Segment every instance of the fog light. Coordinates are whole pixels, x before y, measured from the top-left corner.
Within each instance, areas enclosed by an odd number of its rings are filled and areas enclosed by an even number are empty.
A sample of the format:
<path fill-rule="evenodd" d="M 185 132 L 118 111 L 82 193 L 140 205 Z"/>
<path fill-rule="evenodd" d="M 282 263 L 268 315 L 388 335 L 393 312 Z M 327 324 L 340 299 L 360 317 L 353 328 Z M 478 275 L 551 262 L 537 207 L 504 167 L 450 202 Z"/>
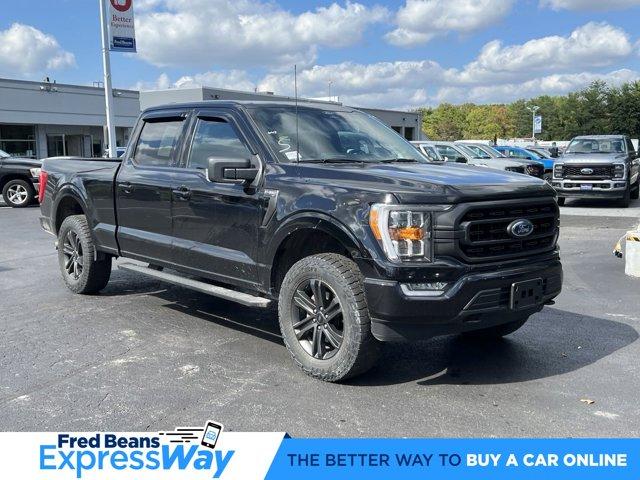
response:
<path fill-rule="evenodd" d="M 626 184 L 624 183 L 615 183 L 615 188 L 622 188 L 626 187 Z"/>
<path fill-rule="evenodd" d="M 447 287 L 449 283 L 443 282 L 433 282 L 431 283 L 421 283 L 401 284 L 401 288 L 404 294 L 408 296 L 440 296 L 444 294 Z"/>

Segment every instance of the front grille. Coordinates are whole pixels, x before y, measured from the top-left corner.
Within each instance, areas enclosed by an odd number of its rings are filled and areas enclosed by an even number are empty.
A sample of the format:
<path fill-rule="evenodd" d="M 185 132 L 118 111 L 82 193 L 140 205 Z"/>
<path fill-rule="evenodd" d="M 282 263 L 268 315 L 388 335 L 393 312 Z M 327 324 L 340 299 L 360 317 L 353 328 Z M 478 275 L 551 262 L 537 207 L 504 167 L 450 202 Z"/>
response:
<path fill-rule="evenodd" d="M 555 202 L 546 202 L 542 203 L 529 203 L 517 205 L 472 208 L 465 213 L 460 221 L 460 226 L 464 230 L 465 238 L 460 241 L 460 248 L 463 254 L 470 259 L 477 260 L 524 256 L 552 249 L 555 245 L 557 238 L 559 212 Z M 529 236 L 522 238 L 515 238 L 509 233 L 508 228 L 511 223 L 521 219 L 529 220 L 533 225 L 533 231 Z"/>
<path fill-rule="evenodd" d="M 613 173 L 614 167 L 611 165 L 602 166 L 582 165 L 565 165 L 563 168 L 562 178 L 594 179 L 609 179 L 613 178 Z M 592 171 L 592 173 L 583 173 L 584 168 Z"/>

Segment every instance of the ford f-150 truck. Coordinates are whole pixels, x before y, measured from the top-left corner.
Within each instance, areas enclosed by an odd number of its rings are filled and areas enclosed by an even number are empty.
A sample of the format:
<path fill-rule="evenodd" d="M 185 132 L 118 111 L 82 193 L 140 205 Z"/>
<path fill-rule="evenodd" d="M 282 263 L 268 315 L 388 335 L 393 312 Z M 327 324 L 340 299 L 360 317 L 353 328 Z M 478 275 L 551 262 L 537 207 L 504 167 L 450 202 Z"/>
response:
<path fill-rule="evenodd" d="M 632 142 L 629 137 L 621 135 L 601 135 L 599 136 L 580 136 L 573 139 L 563 155 L 554 165 L 552 185 L 558 192 L 558 201 L 562 206 L 567 198 L 602 198 L 617 199 L 622 207 L 629 207 L 631 199 L 638 199 L 640 191 L 640 160 Z"/>
<path fill-rule="evenodd" d="M 334 105 L 304 103 L 215 101 L 150 108 L 142 113 L 122 159 L 45 159 L 40 180 L 43 187 L 41 225 L 57 237 L 58 258 L 63 280 L 74 293 L 95 293 L 106 287 L 115 256 L 132 260 L 118 260 L 118 267 L 256 308 L 277 303 L 281 335 L 295 362 L 308 374 L 327 381 L 337 381 L 362 373 L 375 363 L 381 342 L 426 339 L 438 335 L 459 333 L 478 337 L 499 337 L 515 331 L 561 292 L 562 272 L 558 249 L 559 212 L 554 191 L 545 181 L 529 176 L 479 167 L 431 162 L 400 136 L 373 117 L 353 109 Z"/>

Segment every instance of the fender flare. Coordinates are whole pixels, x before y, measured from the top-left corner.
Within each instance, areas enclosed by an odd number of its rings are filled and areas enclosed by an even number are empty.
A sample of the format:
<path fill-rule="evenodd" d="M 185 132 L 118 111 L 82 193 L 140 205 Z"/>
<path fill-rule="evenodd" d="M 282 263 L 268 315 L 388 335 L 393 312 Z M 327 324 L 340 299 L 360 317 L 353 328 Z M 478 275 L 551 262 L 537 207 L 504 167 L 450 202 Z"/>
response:
<path fill-rule="evenodd" d="M 56 192 L 54 205 L 52 205 L 51 218 L 52 225 L 56 231 L 54 233 L 57 235 L 56 221 L 57 219 L 59 207 L 63 200 L 67 198 L 72 198 L 79 204 L 86 216 L 89 209 L 79 190 L 75 185 L 69 183 L 64 185 Z"/>
<path fill-rule="evenodd" d="M 314 229 L 330 235 L 335 238 L 348 250 L 352 257 L 369 257 L 367 250 L 347 226 L 333 217 L 321 212 L 313 211 L 304 211 L 302 212 L 297 212 L 286 219 L 278 229 L 273 234 L 270 241 L 267 245 L 265 259 L 267 264 L 272 266 L 278 251 L 283 242 L 293 233 L 302 229 Z"/>

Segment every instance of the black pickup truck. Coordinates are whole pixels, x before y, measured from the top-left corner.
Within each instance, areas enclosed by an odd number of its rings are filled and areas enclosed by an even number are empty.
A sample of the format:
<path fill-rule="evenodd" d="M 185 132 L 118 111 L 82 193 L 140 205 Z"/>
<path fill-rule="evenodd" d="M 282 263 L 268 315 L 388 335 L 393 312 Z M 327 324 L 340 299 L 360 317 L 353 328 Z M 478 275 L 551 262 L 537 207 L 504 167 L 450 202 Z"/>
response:
<path fill-rule="evenodd" d="M 430 162 L 406 141 L 370 115 L 337 105 L 216 101 L 166 106 L 146 110 L 140 117 L 124 157 L 117 160 L 64 159 L 44 160 L 41 225 L 57 237 L 59 263 L 65 284 L 76 293 L 96 293 L 107 285 L 115 256 L 134 260 L 118 262 L 118 267 L 254 307 L 266 307 L 277 301 L 281 335 L 294 360 L 307 374 L 332 382 L 363 373 L 375 363 L 381 342 L 424 339 L 439 335 L 457 333 L 480 337 L 500 337 L 516 330 L 561 292 L 562 269 L 557 248 L 559 213 L 554 191 L 545 181 L 525 175 L 471 166 Z"/>
<path fill-rule="evenodd" d="M 7 205 L 14 208 L 22 208 L 32 204 L 38 192 L 39 184 L 40 169 L 42 161 L 29 158 L 14 157 L 0 150 L 0 189 L 4 200 Z"/>

